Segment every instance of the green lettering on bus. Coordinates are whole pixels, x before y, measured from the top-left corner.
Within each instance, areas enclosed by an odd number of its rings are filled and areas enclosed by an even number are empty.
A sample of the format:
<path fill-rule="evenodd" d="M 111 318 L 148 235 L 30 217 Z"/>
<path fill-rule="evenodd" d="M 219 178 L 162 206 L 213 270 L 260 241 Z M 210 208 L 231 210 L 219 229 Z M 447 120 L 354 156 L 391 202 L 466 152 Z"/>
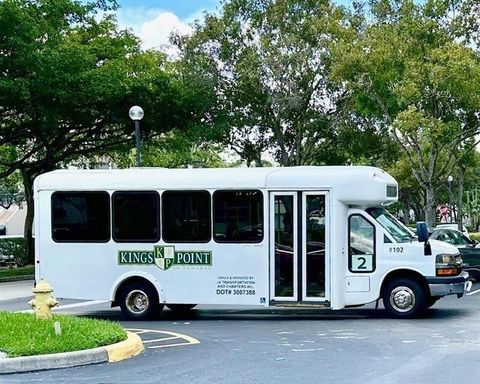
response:
<path fill-rule="evenodd" d="M 140 250 L 118 251 L 118 264 L 123 265 L 149 265 L 153 264 L 162 270 L 166 270 L 174 266 L 202 265 L 207 266 L 212 266 L 212 251 L 175 251 L 175 246 L 155 246 L 153 250 Z"/>

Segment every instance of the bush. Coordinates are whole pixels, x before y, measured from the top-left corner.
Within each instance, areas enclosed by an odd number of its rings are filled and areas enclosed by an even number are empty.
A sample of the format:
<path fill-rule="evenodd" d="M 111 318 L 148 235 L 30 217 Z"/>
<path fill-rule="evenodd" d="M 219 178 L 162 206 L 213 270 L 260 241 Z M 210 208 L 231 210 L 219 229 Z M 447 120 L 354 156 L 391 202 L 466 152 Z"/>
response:
<path fill-rule="evenodd" d="M 469 233 L 469 235 L 472 240 L 476 240 L 476 241 L 480 242 L 480 232 L 473 232 Z"/>
<path fill-rule="evenodd" d="M 7 268 L 0 268 L 0 279 L 5 278 L 16 278 L 20 277 L 31 276 L 35 274 L 35 268 L 32 264 L 28 266 Z"/>
<path fill-rule="evenodd" d="M 21 266 L 26 264 L 26 240 L 22 237 L 6 237 L 4 238 L 0 238 L 0 265 L 5 264 L 15 264 Z"/>

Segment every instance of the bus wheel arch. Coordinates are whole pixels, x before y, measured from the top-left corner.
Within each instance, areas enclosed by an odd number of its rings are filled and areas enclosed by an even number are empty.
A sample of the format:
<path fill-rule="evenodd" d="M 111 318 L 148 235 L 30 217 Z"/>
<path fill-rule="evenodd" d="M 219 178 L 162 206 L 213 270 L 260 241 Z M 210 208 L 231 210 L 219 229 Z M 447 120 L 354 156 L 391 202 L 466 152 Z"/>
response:
<path fill-rule="evenodd" d="M 124 315 L 132 320 L 143 320 L 152 318 L 163 308 L 163 304 L 160 303 L 158 290 L 152 282 L 145 278 L 137 276 L 133 276 L 122 281 L 117 287 L 113 304 L 120 306 Z"/>
<path fill-rule="evenodd" d="M 388 314 L 395 318 L 413 318 L 421 316 L 428 308 L 428 301 L 430 297 L 428 285 L 425 278 L 419 273 L 411 270 L 396 270 L 387 275 L 383 281 L 380 293 L 385 308 Z"/>

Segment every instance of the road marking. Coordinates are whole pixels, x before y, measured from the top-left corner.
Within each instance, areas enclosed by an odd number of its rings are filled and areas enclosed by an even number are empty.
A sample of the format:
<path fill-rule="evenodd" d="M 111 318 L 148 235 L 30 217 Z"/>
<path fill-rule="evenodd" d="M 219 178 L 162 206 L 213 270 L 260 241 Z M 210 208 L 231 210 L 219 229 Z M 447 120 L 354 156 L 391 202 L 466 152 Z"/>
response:
<path fill-rule="evenodd" d="M 71 304 L 63 305 L 53 308 L 53 310 L 58 310 L 74 308 L 99 304 L 107 303 L 109 301 L 101 300 L 91 300 L 93 301 L 89 301 Z"/>
<path fill-rule="evenodd" d="M 189 345 L 198 344 L 201 342 L 197 341 L 197 343 L 184 343 L 170 344 L 158 346 L 146 347 L 149 349 L 165 348 L 172 347 L 182 346 Z"/>
<path fill-rule="evenodd" d="M 157 339 L 155 339 L 144 341 L 144 343 L 148 343 L 164 341 L 169 340 L 178 339 L 178 337 L 176 336 L 171 336 L 173 337 L 168 337 Z"/>
<path fill-rule="evenodd" d="M 308 349 L 293 349 L 290 351 L 295 352 L 307 352 L 318 351 L 322 351 L 325 349 L 323 348 L 310 348 Z"/>
<path fill-rule="evenodd" d="M 466 293 L 466 296 L 469 296 L 480 292 L 480 289 L 474 291 L 472 291 L 468 293 Z"/>
<path fill-rule="evenodd" d="M 74 308 L 93 305 L 106 303 L 109 301 L 97 300 L 91 300 L 93 301 L 89 301 L 71 304 L 63 305 L 56 307 L 52 308 L 52 311 L 56 311 L 66 309 Z M 28 309 L 30 310 L 25 310 L 15 311 L 18 313 L 34 313 L 34 309 Z"/>
<path fill-rule="evenodd" d="M 199 340 L 190 336 L 184 334 L 168 331 L 163 331 L 148 329 L 142 329 L 130 328 L 126 330 L 136 333 L 145 337 L 151 334 L 162 334 L 168 336 L 166 337 L 151 339 L 142 339 L 144 344 L 159 343 L 159 345 L 146 346 L 149 349 L 153 349 L 173 347 L 191 345 L 200 344 Z M 172 340 L 178 341 L 171 344 L 165 344 L 162 342 L 169 341 L 174 341 Z"/>

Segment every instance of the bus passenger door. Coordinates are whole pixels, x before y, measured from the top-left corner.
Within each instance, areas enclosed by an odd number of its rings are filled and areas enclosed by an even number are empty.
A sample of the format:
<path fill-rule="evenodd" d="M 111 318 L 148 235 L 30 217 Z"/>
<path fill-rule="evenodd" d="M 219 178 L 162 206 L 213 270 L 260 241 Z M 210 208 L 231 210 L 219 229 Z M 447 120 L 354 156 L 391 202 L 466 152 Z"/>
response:
<path fill-rule="evenodd" d="M 270 253 L 271 257 L 270 262 L 270 296 L 273 301 L 281 302 L 298 300 L 298 231 L 297 192 L 276 192 L 270 194 Z"/>
<path fill-rule="evenodd" d="M 328 246 L 328 237 L 327 192 L 271 192 L 270 197 L 270 295 L 272 304 L 286 302 L 324 302 L 329 300 L 329 277 L 327 271 L 329 271 Z"/>
<path fill-rule="evenodd" d="M 302 262 L 302 300 L 310 302 L 315 301 L 328 301 L 329 297 L 329 267 L 329 254 L 328 233 L 329 235 L 327 200 L 328 196 L 328 192 L 302 192 L 302 240 L 301 244 Z"/>

